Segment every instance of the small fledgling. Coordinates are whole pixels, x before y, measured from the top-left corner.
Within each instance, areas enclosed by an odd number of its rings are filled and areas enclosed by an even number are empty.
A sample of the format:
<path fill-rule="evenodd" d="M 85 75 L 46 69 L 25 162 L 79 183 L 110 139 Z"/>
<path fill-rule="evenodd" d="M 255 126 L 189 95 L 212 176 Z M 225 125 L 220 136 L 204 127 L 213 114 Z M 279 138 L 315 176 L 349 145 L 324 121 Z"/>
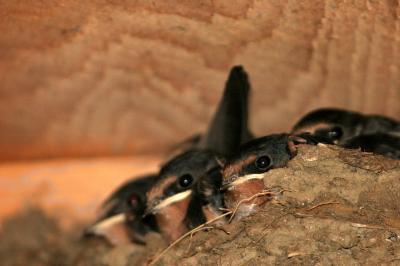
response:
<path fill-rule="evenodd" d="M 285 167 L 290 160 L 297 154 L 297 144 L 314 144 L 318 143 L 313 138 L 306 134 L 302 136 L 291 135 L 287 134 L 275 134 L 255 139 L 241 146 L 238 153 L 227 161 L 223 170 L 223 181 L 222 186 L 225 196 L 225 204 L 227 208 L 232 210 L 236 208 L 239 202 L 263 191 L 265 187 L 264 182 L 265 173 L 271 169 Z M 254 212 L 269 199 L 268 195 L 264 197 L 258 197 L 249 202 L 241 203 L 235 216 L 239 219 L 249 215 Z"/>
<path fill-rule="evenodd" d="M 103 213 L 94 225 L 86 229 L 86 234 L 102 235 L 115 244 L 123 243 L 130 239 L 135 242 L 143 243 L 145 234 L 151 231 L 156 231 L 160 228 L 166 238 L 171 241 L 188 228 L 205 221 L 201 210 L 203 206 L 198 194 L 192 191 L 197 180 L 209 170 L 209 165 L 215 165 L 216 161 L 216 154 L 229 155 L 237 151 L 240 144 L 252 138 L 247 126 L 248 98 L 250 86 L 246 72 L 241 66 L 234 66 L 231 71 L 225 86 L 224 94 L 206 134 L 197 135 L 177 147 L 186 150 L 173 157 L 165 163 L 160 172 L 150 177 L 135 179 L 122 186 L 108 198 L 102 209 Z M 174 223 L 180 219 L 185 219 L 184 223 Z M 157 195 L 166 188 L 165 195 Z M 167 186 L 173 183 L 177 184 L 175 188 Z M 150 194 L 150 201 L 146 196 Z M 217 162 L 219 168 L 221 162 Z M 157 214 L 158 220 L 153 213 Z"/>
<path fill-rule="evenodd" d="M 202 212 L 203 202 L 199 195 L 194 192 L 194 189 L 197 185 L 200 179 L 205 176 L 208 172 L 216 168 L 220 168 L 217 155 L 211 151 L 201 150 L 192 150 L 178 156 L 172 160 L 165 166 L 161 168 L 158 181 L 147 194 L 148 204 L 146 214 L 154 216 L 162 234 L 167 241 L 172 242 L 191 229 L 205 222 L 206 218 L 205 214 Z"/>
<path fill-rule="evenodd" d="M 160 178 L 147 194 L 148 204 L 146 214 L 155 216 L 161 232 L 167 241 L 173 241 L 188 231 L 205 222 L 214 213 L 207 208 L 207 203 L 202 193 L 198 193 L 197 187 L 202 178 L 209 176 L 218 176 L 214 174 L 221 170 L 221 158 L 237 153 L 240 144 L 252 138 L 247 126 L 248 96 L 250 87 L 246 73 L 240 65 L 232 68 L 227 81 L 222 99 L 206 134 L 199 139 L 195 148 L 174 157 L 162 167 L 159 174 Z"/>
<path fill-rule="evenodd" d="M 158 232 L 158 228 L 154 216 L 143 217 L 146 207 L 147 198 L 146 194 L 151 188 L 158 178 L 158 175 L 146 175 L 134 179 L 122 185 L 103 203 L 100 216 L 95 223 L 87 228 L 84 233 L 87 236 L 101 236 L 105 238 L 114 245 L 126 244 L 131 242 L 139 244 L 145 244 L 144 237 L 148 232 Z"/>
<path fill-rule="evenodd" d="M 305 115 L 297 122 L 293 128 L 292 133 L 297 134 L 306 132 L 310 133 L 319 140 L 325 143 L 342 145 L 350 139 L 362 135 L 367 135 L 379 133 L 392 134 L 400 134 L 400 123 L 390 118 L 378 115 L 366 115 L 356 112 L 333 108 L 321 108 L 313 111 Z"/>

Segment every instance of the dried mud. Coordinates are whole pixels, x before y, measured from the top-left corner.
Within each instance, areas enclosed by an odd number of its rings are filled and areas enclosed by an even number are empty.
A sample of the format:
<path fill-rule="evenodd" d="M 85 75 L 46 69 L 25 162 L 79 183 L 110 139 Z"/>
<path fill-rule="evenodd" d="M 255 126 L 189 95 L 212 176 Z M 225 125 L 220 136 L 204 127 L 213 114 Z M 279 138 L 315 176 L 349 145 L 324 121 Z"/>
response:
<path fill-rule="evenodd" d="M 163 265 L 252 265 L 400 265 L 400 162 L 381 157 L 350 150 L 344 150 L 330 146 L 304 146 L 286 168 L 272 170 L 266 174 L 264 181 L 267 188 L 273 189 L 278 188 L 285 191 L 269 202 L 257 214 L 224 226 L 222 230 L 216 228 L 196 233 L 192 238 L 186 238 L 162 257 L 156 264 Z M 83 240 L 79 238 L 82 224 L 67 233 L 60 230 L 55 219 L 46 216 L 39 210 L 29 210 L 5 222 L 0 233 L 0 265 L 139 265 L 147 263 L 167 246 L 158 234 L 148 235 L 148 246 L 127 245 L 119 247 L 112 247 L 100 239 Z"/>

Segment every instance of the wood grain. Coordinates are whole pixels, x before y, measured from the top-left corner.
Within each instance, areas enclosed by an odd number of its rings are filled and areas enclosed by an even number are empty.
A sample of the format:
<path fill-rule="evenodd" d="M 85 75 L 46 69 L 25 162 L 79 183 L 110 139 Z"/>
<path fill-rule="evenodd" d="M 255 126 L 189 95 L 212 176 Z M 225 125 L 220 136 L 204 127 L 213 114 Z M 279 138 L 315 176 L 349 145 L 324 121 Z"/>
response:
<path fill-rule="evenodd" d="M 43 0 L 9 1 L 0 0 L 0 140 L 0 159 L 17 159 L 62 156 L 76 156 L 150 153 L 166 149 L 171 144 L 204 129 L 220 97 L 229 68 L 235 64 L 243 64 L 250 74 L 253 87 L 251 126 L 256 133 L 261 134 L 287 130 L 304 113 L 316 107 L 335 106 L 371 113 L 379 113 L 400 119 L 400 12 L 399 1 L 389 0 L 384 1 L 362 0 L 349 1 L 247 0 L 184 1 L 180 0 L 151 1 L 99 0 L 88 1 L 70 0 L 57 1 Z"/>

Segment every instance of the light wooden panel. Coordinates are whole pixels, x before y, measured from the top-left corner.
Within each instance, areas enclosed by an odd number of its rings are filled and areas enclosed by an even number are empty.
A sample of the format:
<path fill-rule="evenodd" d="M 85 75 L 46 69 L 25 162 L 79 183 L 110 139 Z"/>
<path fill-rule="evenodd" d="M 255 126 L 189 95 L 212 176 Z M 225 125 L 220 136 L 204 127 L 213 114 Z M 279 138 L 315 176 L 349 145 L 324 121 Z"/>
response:
<path fill-rule="evenodd" d="M 400 118 L 400 38 L 399 1 L 385 1 L 359 0 L 351 1 L 245 0 L 183 1 L 179 0 L 153 1 L 136 0 L 88 1 L 72 0 L 56 1 L 44 0 L 0 1 L 0 158 L 5 159 L 106 154 L 135 154 L 163 150 L 170 144 L 204 129 L 220 97 L 229 68 L 235 64 L 243 64 L 249 72 L 253 86 L 252 111 L 252 129 L 259 134 L 287 130 L 304 112 L 320 106 L 335 106 Z"/>

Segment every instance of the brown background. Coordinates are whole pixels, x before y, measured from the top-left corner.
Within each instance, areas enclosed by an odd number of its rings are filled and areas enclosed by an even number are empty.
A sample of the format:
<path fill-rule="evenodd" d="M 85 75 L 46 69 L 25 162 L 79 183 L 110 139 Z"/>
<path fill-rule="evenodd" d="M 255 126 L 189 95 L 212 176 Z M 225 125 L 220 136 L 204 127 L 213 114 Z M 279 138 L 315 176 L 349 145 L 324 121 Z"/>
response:
<path fill-rule="evenodd" d="M 261 1 L 241 0 L 188 1 L 176 0 L 153 1 L 95 0 L 90 1 L 72 0 L 57 1 L 43 0 L 0 1 L 0 159 L 15 159 L 59 156 L 133 154 L 146 153 L 165 149 L 170 144 L 204 129 L 220 97 L 229 68 L 235 64 L 243 64 L 250 74 L 253 89 L 251 127 L 258 134 L 287 130 L 304 112 L 320 106 L 338 106 L 371 113 L 381 113 L 400 119 L 400 1 L 388 0 L 332 1 L 265 0 Z"/>

